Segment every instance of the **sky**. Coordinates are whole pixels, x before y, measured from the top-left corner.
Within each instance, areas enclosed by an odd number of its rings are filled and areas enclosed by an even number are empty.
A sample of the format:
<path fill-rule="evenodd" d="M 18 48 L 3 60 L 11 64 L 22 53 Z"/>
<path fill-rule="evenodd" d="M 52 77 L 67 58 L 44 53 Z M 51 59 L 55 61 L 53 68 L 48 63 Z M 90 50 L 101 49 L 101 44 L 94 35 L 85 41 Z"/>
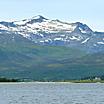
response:
<path fill-rule="evenodd" d="M 0 21 L 3 21 L 20 20 L 33 17 L 39 15 L 41 15 L 49 19 L 58 19 L 63 21 L 72 22 L 81 22 L 88 25 L 89 27 L 95 31 L 104 31 L 104 0 L 0 0 Z"/>

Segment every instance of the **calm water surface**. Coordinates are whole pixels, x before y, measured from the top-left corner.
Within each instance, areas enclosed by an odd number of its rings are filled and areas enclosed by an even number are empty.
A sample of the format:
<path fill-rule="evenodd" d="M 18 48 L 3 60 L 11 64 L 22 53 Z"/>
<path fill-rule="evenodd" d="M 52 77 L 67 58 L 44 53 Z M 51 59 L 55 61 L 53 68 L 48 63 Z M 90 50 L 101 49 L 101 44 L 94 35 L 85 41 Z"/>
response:
<path fill-rule="evenodd" d="M 63 83 L 13 83 L 5 84 L 1 83 L 0 86 L 0 104 L 104 104 L 104 84 L 99 83 L 93 84 L 81 84 Z"/>

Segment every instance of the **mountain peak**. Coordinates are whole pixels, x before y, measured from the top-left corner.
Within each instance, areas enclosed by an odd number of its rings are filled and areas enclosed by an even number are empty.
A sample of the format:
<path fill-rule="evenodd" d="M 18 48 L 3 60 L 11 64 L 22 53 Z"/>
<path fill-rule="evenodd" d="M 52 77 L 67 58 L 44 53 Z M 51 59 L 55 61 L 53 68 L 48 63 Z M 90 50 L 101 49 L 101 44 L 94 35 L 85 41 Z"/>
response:
<path fill-rule="evenodd" d="M 83 33 L 88 33 L 89 34 L 93 32 L 87 25 L 80 22 L 73 23 L 78 26 L 76 28 L 82 32 Z"/>
<path fill-rule="evenodd" d="M 29 20 L 30 21 L 26 23 L 32 24 L 38 22 L 40 23 L 44 21 L 48 20 L 48 19 L 40 15 L 38 15 L 33 17 Z"/>
<path fill-rule="evenodd" d="M 40 15 L 38 15 L 31 18 L 34 19 L 39 19 L 44 20 L 42 19 L 47 20 L 49 20 L 44 17 Z"/>

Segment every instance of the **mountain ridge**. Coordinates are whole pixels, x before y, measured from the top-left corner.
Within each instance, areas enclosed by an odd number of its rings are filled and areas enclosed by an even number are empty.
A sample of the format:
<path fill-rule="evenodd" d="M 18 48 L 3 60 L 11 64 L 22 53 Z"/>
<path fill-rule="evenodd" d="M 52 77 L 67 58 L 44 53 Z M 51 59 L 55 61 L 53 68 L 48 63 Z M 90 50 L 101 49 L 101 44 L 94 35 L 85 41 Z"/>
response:
<path fill-rule="evenodd" d="M 104 32 L 98 32 L 94 31 L 91 29 L 85 24 L 79 22 L 73 23 L 69 23 L 61 21 L 57 19 L 55 20 L 51 20 L 44 17 L 40 15 L 33 17 L 29 19 L 27 19 L 20 21 L 6 22 L 4 21 L 0 22 L 0 33 L 11 33 L 18 34 L 32 41 L 36 44 L 41 45 L 61 46 L 72 47 L 78 47 L 83 50 L 85 50 L 92 53 L 95 52 L 104 51 L 104 48 L 101 47 L 104 47 Z"/>

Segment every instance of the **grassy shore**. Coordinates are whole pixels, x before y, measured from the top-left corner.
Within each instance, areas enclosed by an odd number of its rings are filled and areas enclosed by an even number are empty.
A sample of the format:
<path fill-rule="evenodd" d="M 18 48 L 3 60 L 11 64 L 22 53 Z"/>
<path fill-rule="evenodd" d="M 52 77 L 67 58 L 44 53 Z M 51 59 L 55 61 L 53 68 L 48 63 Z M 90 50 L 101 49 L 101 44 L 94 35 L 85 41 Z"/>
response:
<path fill-rule="evenodd" d="M 0 82 L 20 82 L 18 81 L 20 80 L 16 79 L 4 78 L 0 78 Z"/>
<path fill-rule="evenodd" d="M 104 83 L 104 80 L 98 79 L 88 79 L 74 80 L 53 80 L 55 81 L 51 80 L 43 80 L 37 81 L 39 80 L 35 81 L 37 80 L 31 80 L 17 79 L 4 78 L 0 78 L 0 82 L 65 82 L 69 83 L 67 82 L 72 83 Z"/>
<path fill-rule="evenodd" d="M 104 80 L 68 80 L 66 81 L 58 81 L 61 82 L 65 82 L 78 83 L 104 83 Z"/>

